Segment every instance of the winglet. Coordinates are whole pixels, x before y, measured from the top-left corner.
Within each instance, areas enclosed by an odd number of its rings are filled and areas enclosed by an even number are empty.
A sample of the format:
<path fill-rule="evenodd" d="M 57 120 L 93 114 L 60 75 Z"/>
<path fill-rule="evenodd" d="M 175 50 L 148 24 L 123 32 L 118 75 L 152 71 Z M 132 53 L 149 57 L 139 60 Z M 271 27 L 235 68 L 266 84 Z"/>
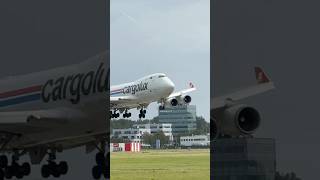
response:
<path fill-rule="evenodd" d="M 270 80 L 266 74 L 261 67 L 255 67 L 255 73 L 256 79 L 258 84 L 261 84 L 270 82 Z"/>

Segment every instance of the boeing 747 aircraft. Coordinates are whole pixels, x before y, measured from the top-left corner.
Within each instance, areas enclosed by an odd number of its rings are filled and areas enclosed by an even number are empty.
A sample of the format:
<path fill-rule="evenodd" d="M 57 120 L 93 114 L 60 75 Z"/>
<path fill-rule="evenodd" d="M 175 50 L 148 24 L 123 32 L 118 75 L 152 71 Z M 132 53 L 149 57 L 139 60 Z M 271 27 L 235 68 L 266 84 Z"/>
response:
<path fill-rule="evenodd" d="M 259 94 L 269 91 L 275 88 L 273 83 L 263 70 L 259 67 L 255 67 L 255 75 L 257 84 L 240 90 L 232 93 L 217 97 L 213 97 L 211 100 L 211 116 L 210 124 L 211 128 L 211 134 L 212 138 L 229 137 L 236 137 L 243 136 L 241 137 L 251 136 L 257 130 L 260 125 L 261 118 L 259 112 L 253 107 L 247 106 L 249 105 L 239 103 L 240 100 Z"/>
<path fill-rule="evenodd" d="M 56 154 L 64 150 L 82 146 L 86 146 L 86 152 L 89 153 L 96 149 L 99 151 L 96 155 L 96 164 L 92 170 L 92 174 L 95 179 L 99 179 L 102 175 L 108 178 L 108 158 L 106 149 L 108 130 L 106 118 L 109 112 L 105 109 L 108 105 L 109 81 L 109 70 L 106 66 L 106 54 L 104 53 L 78 64 L 25 75 L 5 78 L 0 80 L 0 152 L 3 153 L 0 157 L 0 180 L 7 179 L 14 177 L 20 179 L 31 174 L 31 167 L 29 162 L 24 162 L 20 165 L 20 157 L 24 155 L 29 155 L 32 164 L 38 165 L 46 158 L 47 164 L 42 165 L 41 172 L 43 178 L 47 178 L 50 176 L 59 177 L 68 173 L 68 165 L 66 161 L 56 162 Z M 5 154 L 11 154 L 10 158 Z"/>
<path fill-rule="evenodd" d="M 111 87 L 110 100 L 110 106 L 111 110 L 110 113 L 112 118 L 116 118 L 120 117 L 120 113 L 123 113 L 123 117 L 126 118 L 132 115 L 127 111 L 133 108 L 141 109 L 140 110 L 139 118 L 145 118 L 146 110 L 149 104 L 153 102 L 157 102 L 161 104 L 159 108 L 164 108 L 167 106 L 176 106 L 180 104 L 189 104 L 191 101 L 191 97 L 187 94 L 191 92 L 197 90 L 192 83 L 189 84 L 190 88 L 177 92 L 173 93 L 175 86 L 173 82 L 163 73 L 158 73 L 146 76 L 133 82 L 123 84 L 114 86 Z"/>

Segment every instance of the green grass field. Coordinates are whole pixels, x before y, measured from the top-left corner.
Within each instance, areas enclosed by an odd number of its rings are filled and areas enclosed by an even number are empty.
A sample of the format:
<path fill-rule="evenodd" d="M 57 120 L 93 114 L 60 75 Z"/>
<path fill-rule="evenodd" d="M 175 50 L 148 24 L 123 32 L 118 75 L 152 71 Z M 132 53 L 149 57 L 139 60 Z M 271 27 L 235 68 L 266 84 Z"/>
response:
<path fill-rule="evenodd" d="M 134 153 L 120 152 L 111 153 L 111 180 L 210 180 L 210 161 L 209 150 L 149 150 L 138 153 Z"/>

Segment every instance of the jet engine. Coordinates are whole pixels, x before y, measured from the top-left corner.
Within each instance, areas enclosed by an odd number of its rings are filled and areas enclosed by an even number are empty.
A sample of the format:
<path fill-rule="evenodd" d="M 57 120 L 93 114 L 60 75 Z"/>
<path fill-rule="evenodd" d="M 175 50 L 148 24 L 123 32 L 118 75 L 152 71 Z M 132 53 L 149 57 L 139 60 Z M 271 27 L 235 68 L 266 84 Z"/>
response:
<path fill-rule="evenodd" d="M 174 98 L 170 100 L 169 101 L 170 105 L 173 106 L 177 106 L 178 104 L 178 100 Z"/>
<path fill-rule="evenodd" d="M 187 95 L 186 95 L 182 98 L 184 102 L 184 103 L 189 104 L 190 103 L 192 99 L 191 96 Z"/>
<path fill-rule="evenodd" d="M 214 118 L 211 118 L 210 121 L 210 129 L 211 139 L 215 139 L 218 138 L 219 134 L 219 130 L 217 122 Z"/>
<path fill-rule="evenodd" d="M 217 132 L 221 133 L 221 135 L 234 136 L 245 135 L 249 135 L 254 133 L 258 128 L 261 120 L 259 112 L 255 109 L 246 105 L 236 105 L 229 107 L 225 109 L 220 112 L 215 112 L 217 113 L 213 116 L 217 119 L 214 122 L 218 129 Z"/>

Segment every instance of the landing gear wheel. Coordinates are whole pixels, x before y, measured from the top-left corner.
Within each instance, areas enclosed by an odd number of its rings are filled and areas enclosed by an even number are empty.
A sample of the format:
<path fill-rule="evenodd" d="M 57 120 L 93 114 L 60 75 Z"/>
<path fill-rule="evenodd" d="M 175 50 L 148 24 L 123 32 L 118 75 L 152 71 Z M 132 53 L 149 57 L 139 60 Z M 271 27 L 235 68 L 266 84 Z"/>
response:
<path fill-rule="evenodd" d="M 49 171 L 52 176 L 58 178 L 56 177 L 60 177 L 60 175 L 61 175 L 59 171 L 58 166 L 55 162 L 50 162 L 49 165 Z"/>
<path fill-rule="evenodd" d="M 50 172 L 49 165 L 43 165 L 41 169 L 41 174 L 43 178 L 48 178 L 50 176 Z"/>
<path fill-rule="evenodd" d="M 5 176 L 4 172 L 1 168 L 0 171 L 0 180 L 4 180 L 4 176 Z"/>
<path fill-rule="evenodd" d="M 102 169 L 103 173 L 103 175 L 105 179 L 110 179 L 110 173 L 109 168 L 110 170 L 109 163 L 109 159 L 110 159 L 107 154 L 105 164 L 103 167 L 103 171 Z"/>
<path fill-rule="evenodd" d="M 18 165 L 15 167 L 16 171 L 15 171 L 17 179 L 22 179 L 23 177 L 23 167 Z"/>
<path fill-rule="evenodd" d="M 5 169 L 5 178 L 8 179 L 12 179 L 13 175 L 13 171 L 11 166 L 7 166 Z"/>
<path fill-rule="evenodd" d="M 139 119 L 140 118 L 145 118 L 146 110 L 140 109 Z"/>
<path fill-rule="evenodd" d="M 96 154 L 96 161 L 97 165 L 102 165 L 103 164 L 105 160 L 104 153 L 100 152 Z"/>
<path fill-rule="evenodd" d="M 102 174 L 102 171 L 101 166 L 97 165 L 93 167 L 92 170 L 92 175 L 94 179 L 100 179 Z"/>
<path fill-rule="evenodd" d="M 6 155 L 1 155 L 0 158 L 0 168 L 4 168 L 8 166 L 8 159 Z"/>
<path fill-rule="evenodd" d="M 16 178 L 21 179 L 23 176 L 23 171 L 22 166 L 20 166 L 15 162 L 13 162 L 11 166 L 12 175 L 18 177 Z"/>
<path fill-rule="evenodd" d="M 58 168 L 59 166 L 59 172 L 63 175 L 67 174 L 68 170 L 68 166 L 67 162 L 63 161 L 61 163 L 60 161 Z"/>
<path fill-rule="evenodd" d="M 31 167 L 30 164 L 25 162 L 26 163 L 23 163 L 21 167 L 22 169 L 22 173 L 25 177 L 26 176 L 30 175 L 31 171 Z"/>
<path fill-rule="evenodd" d="M 104 178 L 109 179 L 110 177 L 109 173 L 106 169 L 103 174 Z M 109 167 L 106 168 L 109 169 Z"/>
<path fill-rule="evenodd" d="M 107 152 L 105 158 L 106 165 L 107 164 L 109 164 L 110 158 L 110 152 Z"/>

